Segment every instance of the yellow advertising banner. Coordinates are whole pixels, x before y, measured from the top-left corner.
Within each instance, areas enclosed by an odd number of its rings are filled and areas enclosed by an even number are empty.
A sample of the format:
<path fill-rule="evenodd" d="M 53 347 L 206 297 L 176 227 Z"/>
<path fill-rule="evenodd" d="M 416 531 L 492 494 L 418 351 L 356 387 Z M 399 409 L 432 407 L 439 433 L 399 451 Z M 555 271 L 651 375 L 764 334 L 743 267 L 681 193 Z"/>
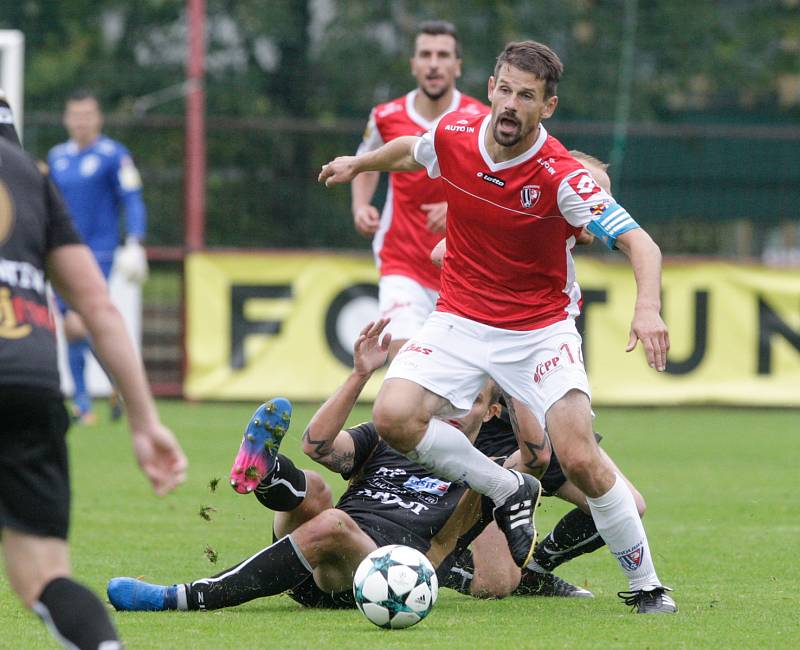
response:
<path fill-rule="evenodd" d="M 684 262 L 665 264 L 663 279 L 663 315 L 670 328 L 671 348 L 667 373 L 651 371 L 640 348 L 631 353 L 625 352 L 636 289 L 629 264 L 581 258 L 575 261 L 585 300 L 580 328 L 584 337 L 584 354 L 596 405 L 723 404 L 800 406 L 800 270 L 773 269 L 716 262 Z M 193 253 L 186 261 L 188 370 L 184 389 L 188 398 L 262 400 L 278 394 L 296 400 L 320 401 L 328 397 L 346 377 L 352 360 L 352 344 L 362 326 L 377 315 L 377 276 L 371 257 L 303 252 L 281 253 L 236 253 Z M 375 376 L 362 395 L 366 399 L 374 398 L 382 377 Z"/>

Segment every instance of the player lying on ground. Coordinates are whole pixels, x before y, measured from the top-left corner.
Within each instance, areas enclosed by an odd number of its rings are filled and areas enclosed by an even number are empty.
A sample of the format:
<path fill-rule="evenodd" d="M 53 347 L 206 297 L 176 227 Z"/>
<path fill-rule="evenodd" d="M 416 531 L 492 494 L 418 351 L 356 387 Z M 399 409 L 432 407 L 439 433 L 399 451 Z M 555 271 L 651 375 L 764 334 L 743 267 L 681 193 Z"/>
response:
<path fill-rule="evenodd" d="M 505 596 L 520 584 L 517 594 L 584 596 L 592 595 L 541 570 L 523 570 L 523 582 L 501 535 L 496 529 L 492 542 L 503 544 L 499 554 L 487 541 L 476 552 L 476 563 L 484 566 L 467 579 L 464 564 L 470 560 L 459 553 L 492 517 L 485 499 L 481 519 L 481 499 L 477 494 L 439 480 L 381 442 L 370 423 L 346 430 L 341 430 L 369 376 L 384 362 L 389 342 L 377 343 L 385 321 L 366 327 L 355 347 L 355 369 L 346 382 L 316 413 L 304 435 L 304 451 L 315 460 L 350 479 L 351 485 L 334 509 L 329 488 L 316 472 L 300 471 L 276 449 L 288 425 L 289 404 L 275 399 L 273 410 L 259 409 L 250 424 L 232 473 L 234 486 L 241 493 L 254 492 L 261 503 L 275 511 L 274 534 L 282 540 L 218 575 L 183 585 L 159 586 L 124 577 L 110 580 L 108 592 L 112 604 L 119 610 L 212 609 L 237 605 L 252 599 L 285 592 L 306 606 L 353 607 L 350 585 L 353 571 L 364 556 L 379 545 L 402 543 L 426 552 L 450 585 L 467 594 Z M 554 565 L 596 548 L 596 534 L 571 512 L 545 540 L 552 549 L 540 560 Z M 472 441 L 483 424 L 500 412 L 495 385 L 491 381 L 479 395 L 470 414 L 456 423 Z M 516 443 L 508 420 L 484 438 L 488 448 L 514 451 Z M 569 488 L 562 473 L 554 469 L 543 478 L 546 488 L 563 496 Z M 459 569 L 447 574 L 455 556 L 462 557 Z M 266 447 L 270 454 L 252 453 Z M 487 551 L 497 559 L 489 564 Z M 509 462 L 520 462 L 517 452 Z M 268 420 L 272 433 L 262 425 Z"/>
<path fill-rule="evenodd" d="M 353 607 L 352 576 L 360 561 L 371 551 L 386 544 L 405 544 L 426 553 L 435 566 L 469 542 L 461 537 L 477 524 L 481 515 L 481 496 L 463 486 L 441 481 L 382 442 L 371 422 L 343 431 L 343 426 L 371 374 L 386 362 L 390 337 L 379 340 L 387 320 L 381 320 L 364 328 L 354 347 L 355 368 L 346 381 L 314 415 L 303 437 L 304 452 L 323 465 L 342 474 L 351 483 L 334 509 L 330 489 L 316 472 L 301 470 L 276 449 L 288 426 L 291 407 L 286 400 L 277 399 L 260 408 L 252 418 L 233 467 L 232 482 L 238 493 L 254 492 L 260 502 L 275 512 L 273 527 L 275 543 L 233 567 L 213 577 L 168 587 L 151 585 L 129 578 L 114 578 L 108 584 L 109 601 L 119 610 L 210 609 L 232 606 L 257 598 L 286 592 L 306 606 Z M 488 380 L 467 416 L 454 422 L 473 442 L 482 423 L 498 412 L 497 388 Z"/>

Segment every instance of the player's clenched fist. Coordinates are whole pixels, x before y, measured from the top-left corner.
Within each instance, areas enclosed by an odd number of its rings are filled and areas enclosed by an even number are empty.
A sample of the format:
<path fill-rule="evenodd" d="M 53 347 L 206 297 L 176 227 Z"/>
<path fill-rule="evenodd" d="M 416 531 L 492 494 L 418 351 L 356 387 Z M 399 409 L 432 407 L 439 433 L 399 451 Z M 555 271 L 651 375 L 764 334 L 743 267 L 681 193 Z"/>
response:
<path fill-rule="evenodd" d="M 355 162 L 356 162 L 356 156 L 341 156 L 322 166 L 318 179 L 319 182 L 323 183 L 328 187 L 338 184 L 350 182 L 357 174 Z"/>

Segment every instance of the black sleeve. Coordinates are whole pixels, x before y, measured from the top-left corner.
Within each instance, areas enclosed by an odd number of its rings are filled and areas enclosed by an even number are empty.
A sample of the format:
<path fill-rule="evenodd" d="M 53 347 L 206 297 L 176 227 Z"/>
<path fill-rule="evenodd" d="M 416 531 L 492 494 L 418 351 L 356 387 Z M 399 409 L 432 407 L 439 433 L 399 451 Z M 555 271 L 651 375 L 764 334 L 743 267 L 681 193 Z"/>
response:
<path fill-rule="evenodd" d="M 48 176 L 44 176 L 45 192 L 45 201 L 47 209 L 47 237 L 46 248 L 48 252 L 60 246 L 83 243 L 76 229 L 59 192 Z"/>
<path fill-rule="evenodd" d="M 354 447 L 354 457 L 353 468 L 350 472 L 341 474 L 348 481 L 353 474 L 357 473 L 360 468 L 371 454 L 379 442 L 380 438 L 372 422 L 367 422 L 345 430 L 352 436 Z"/>

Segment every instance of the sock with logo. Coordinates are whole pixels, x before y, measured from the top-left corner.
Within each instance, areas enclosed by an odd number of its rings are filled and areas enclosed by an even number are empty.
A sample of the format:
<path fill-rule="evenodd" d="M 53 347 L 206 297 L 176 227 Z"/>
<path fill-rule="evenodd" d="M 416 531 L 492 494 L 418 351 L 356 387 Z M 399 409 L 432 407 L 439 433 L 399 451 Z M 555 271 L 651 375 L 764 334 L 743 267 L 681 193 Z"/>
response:
<path fill-rule="evenodd" d="M 54 579 L 47 584 L 33 607 L 34 612 L 40 617 L 53 636 L 66 648 L 76 648 L 80 650 L 122 650 L 122 645 L 105 608 L 97 596 L 84 586 L 66 577 L 60 577 Z"/>
<path fill-rule="evenodd" d="M 216 576 L 195 581 L 185 585 L 178 585 L 177 609 L 200 610 L 210 610 L 234 606 L 261 597 L 276 595 L 296 586 L 311 574 L 312 568 L 289 534 L 282 539 Z"/>
<path fill-rule="evenodd" d="M 605 494 L 596 498 L 587 498 L 593 518 L 598 530 L 627 577 L 632 591 L 660 586 L 649 548 L 647 537 L 632 494 L 626 483 L 620 476 L 616 474 L 616 480 L 612 488 Z"/>

